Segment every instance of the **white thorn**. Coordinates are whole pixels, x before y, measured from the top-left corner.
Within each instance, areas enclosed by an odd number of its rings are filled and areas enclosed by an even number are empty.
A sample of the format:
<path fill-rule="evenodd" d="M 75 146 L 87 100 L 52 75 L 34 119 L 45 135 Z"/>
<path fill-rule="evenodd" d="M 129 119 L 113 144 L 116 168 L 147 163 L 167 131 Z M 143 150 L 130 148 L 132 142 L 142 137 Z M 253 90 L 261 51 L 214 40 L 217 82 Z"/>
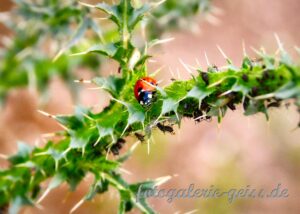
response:
<path fill-rule="evenodd" d="M 189 74 L 192 74 L 192 72 L 186 64 L 179 58 L 179 61 Z"/>
<path fill-rule="evenodd" d="M 137 147 L 140 143 L 140 141 L 138 141 L 134 143 L 130 148 L 130 152 L 133 152 Z"/>
<path fill-rule="evenodd" d="M 122 133 L 120 137 L 122 137 L 125 133 L 129 126 L 128 122 Z"/>
<path fill-rule="evenodd" d="M 108 160 L 108 157 L 111 150 L 111 146 L 109 146 L 106 154 L 106 160 Z"/>
<path fill-rule="evenodd" d="M 247 57 L 248 56 L 246 50 L 245 42 L 243 39 L 242 44 L 243 53 L 244 57 Z"/>
<path fill-rule="evenodd" d="M 164 44 L 172 41 L 176 38 L 171 37 L 171 38 L 164 39 L 158 40 L 152 43 L 151 45 L 151 42 L 149 48 L 154 47 L 154 46 Z"/>
<path fill-rule="evenodd" d="M 119 168 L 120 171 L 126 173 L 124 174 L 132 175 L 132 172 L 129 171 L 123 168 Z"/>
<path fill-rule="evenodd" d="M 91 4 L 86 3 L 79 1 L 78 2 L 78 3 L 84 6 L 94 8 L 95 6 Z"/>
<path fill-rule="evenodd" d="M 160 80 L 159 81 L 158 79 L 157 84 L 161 84 L 164 80 L 162 79 Z"/>
<path fill-rule="evenodd" d="M 150 63 L 156 63 L 157 61 L 158 60 L 150 59 L 147 61 Z"/>
<path fill-rule="evenodd" d="M 205 54 L 205 58 L 206 60 L 207 66 L 210 66 L 210 63 L 206 52 L 203 54 Z"/>
<path fill-rule="evenodd" d="M 88 80 L 80 79 L 78 80 L 74 80 L 75 83 L 80 83 L 91 84 L 92 82 L 92 80 Z"/>
<path fill-rule="evenodd" d="M 41 110 L 38 110 L 36 111 L 43 115 L 50 118 L 55 118 L 55 116 Z"/>
<path fill-rule="evenodd" d="M 201 67 L 201 65 L 198 58 L 194 59 L 196 60 L 196 63 L 198 67 Z"/>
<path fill-rule="evenodd" d="M 210 9 L 213 14 L 219 15 L 223 15 L 224 13 L 223 9 L 220 8 L 216 6 L 212 6 L 211 9 Z"/>
<path fill-rule="evenodd" d="M 93 146 L 95 147 L 100 141 L 101 140 L 101 136 L 99 136 L 97 140 L 94 144 Z"/>
<path fill-rule="evenodd" d="M 216 26 L 220 24 L 220 20 L 216 17 L 208 13 L 206 16 L 206 20 L 211 24 Z"/>
<path fill-rule="evenodd" d="M 147 41 L 144 43 L 146 43 L 145 47 L 145 51 L 146 53 L 148 49 L 147 38 L 147 30 L 146 32 L 147 25 L 146 21 L 142 20 L 141 23 L 141 34 L 144 41 Z"/>
<path fill-rule="evenodd" d="M 179 69 L 178 68 L 176 69 L 177 73 L 178 79 L 181 79 L 181 77 Z"/>
<path fill-rule="evenodd" d="M 262 56 L 262 53 L 255 48 L 251 46 L 250 48 L 254 51 L 257 55 Z"/>
<path fill-rule="evenodd" d="M 50 190 L 48 187 L 43 194 L 37 201 L 36 203 L 38 204 L 49 194 Z"/>
<path fill-rule="evenodd" d="M 279 37 L 278 34 L 274 33 L 275 38 L 277 43 L 280 50 L 283 51 L 284 50 L 283 45 L 283 43 L 281 42 Z"/>
<path fill-rule="evenodd" d="M 153 73 L 148 76 L 152 77 L 155 77 L 158 73 L 162 71 L 162 70 L 165 66 L 164 65 L 162 66 L 155 71 Z"/>
<path fill-rule="evenodd" d="M 163 177 L 162 177 L 155 179 L 155 182 L 156 186 L 159 186 L 169 181 L 172 177 L 173 176 L 165 176 Z"/>
<path fill-rule="evenodd" d="M 81 199 L 70 211 L 69 213 L 72 213 L 76 210 L 84 203 L 85 199 Z"/>
<path fill-rule="evenodd" d="M 127 107 L 128 105 L 128 104 L 111 96 L 110 95 L 110 99 L 111 99 Z M 150 85 L 153 86 L 151 84 L 146 81 L 144 82 L 146 82 Z"/>
<path fill-rule="evenodd" d="M 166 0 L 162 0 L 158 2 L 155 2 L 151 3 L 151 8 L 155 8 L 164 3 Z"/>
<path fill-rule="evenodd" d="M 150 140 L 148 138 L 147 143 L 147 154 L 150 155 Z"/>
<path fill-rule="evenodd" d="M 226 95 L 232 92 L 232 90 L 229 90 L 219 95 L 218 97 L 221 97 Z"/>
<path fill-rule="evenodd" d="M 104 88 L 102 87 L 94 87 L 90 88 L 86 88 L 89 90 L 102 90 Z"/>
<path fill-rule="evenodd" d="M 97 17 L 94 19 L 103 20 L 108 20 L 110 18 L 106 17 L 98 17 L 97 19 Z"/>
<path fill-rule="evenodd" d="M 169 65 L 168 69 L 174 79 L 175 76 L 174 73 Z"/>
<path fill-rule="evenodd" d="M 52 138 L 56 136 L 56 133 L 45 133 L 47 134 L 42 134 L 42 138 Z"/>
<path fill-rule="evenodd" d="M 217 45 L 217 49 L 219 50 L 221 54 L 225 59 L 226 60 L 228 60 L 228 58 L 224 51 L 223 51 L 219 45 Z"/>
<path fill-rule="evenodd" d="M 8 159 L 8 156 L 4 154 L 0 154 L 0 158 L 6 160 Z"/>
<path fill-rule="evenodd" d="M 194 119 L 194 121 L 196 121 L 200 119 L 204 118 L 208 115 L 204 114 L 206 115 L 202 115 Z"/>
<path fill-rule="evenodd" d="M 266 51 L 264 47 L 261 47 L 260 49 L 263 54 L 265 55 L 266 53 Z"/>
<path fill-rule="evenodd" d="M 52 119 L 56 119 L 56 116 L 50 114 L 46 112 L 39 110 L 37 110 L 39 113 L 47 117 Z M 63 128 L 63 129 L 68 130 L 68 128 L 62 124 L 60 123 L 57 124 Z"/>

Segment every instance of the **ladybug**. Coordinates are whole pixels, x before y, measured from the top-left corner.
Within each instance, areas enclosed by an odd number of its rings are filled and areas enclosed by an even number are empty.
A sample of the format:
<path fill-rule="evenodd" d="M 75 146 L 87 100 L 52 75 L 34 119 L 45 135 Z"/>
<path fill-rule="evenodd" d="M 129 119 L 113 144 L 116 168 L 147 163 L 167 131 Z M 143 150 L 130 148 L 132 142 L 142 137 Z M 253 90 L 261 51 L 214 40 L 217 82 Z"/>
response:
<path fill-rule="evenodd" d="M 141 105 L 145 106 L 149 106 L 154 98 L 156 91 L 157 81 L 154 79 L 150 77 L 143 77 L 136 82 L 134 89 L 134 93 L 136 98 Z"/>

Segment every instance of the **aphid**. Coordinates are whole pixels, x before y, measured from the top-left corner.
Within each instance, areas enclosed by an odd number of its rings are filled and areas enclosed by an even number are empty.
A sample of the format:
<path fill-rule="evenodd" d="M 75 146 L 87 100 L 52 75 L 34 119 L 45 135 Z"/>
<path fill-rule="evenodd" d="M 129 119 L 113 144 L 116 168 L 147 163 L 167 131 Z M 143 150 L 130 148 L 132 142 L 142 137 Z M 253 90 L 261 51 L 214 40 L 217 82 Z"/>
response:
<path fill-rule="evenodd" d="M 202 80 L 207 84 L 205 85 L 209 85 L 209 77 L 207 72 L 201 72 L 201 74 Z"/>
<path fill-rule="evenodd" d="M 254 86 L 253 88 L 252 86 L 251 92 L 253 96 L 256 96 L 258 92 L 258 87 Z"/>
<path fill-rule="evenodd" d="M 248 79 L 248 75 L 244 74 L 242 76 L 243 81 L 248 82 L 249 78 Z"/>
<path fill-rule="evenodd" d="M 140 141 L 143 142 L 144 142 L 145 138 L 145 136 L 141 134 L 137 133 L 135 133 L 136 138 Z"/>
<path fill-rule="evenodd" d="M 150 77 L 143 77 L 136 82 L 134 89 L 134 93 L 136 98 L 140 104 L 144 106 L 150 106 L 154 98 L 156 92 L 156 88 L 157 84 L 156 80 Z"/>
<path fill-rule="evenodd" d="M 234 102 L 230 101 L 231 102 L 227 103 L 227 107 L 233 111 L 237 109 L 236 108 L 234 104 Z"/>
<path fill-rule="evenodd" d="M 274 107 L 280 107 L 280 102 L 279 101 L 275 101 L 270 103 L 267 105 L 267 108 Z"/>
<path fill-rule="evenodd" d="M 120 138 L 121 139 L 118 139 L 116 143 L 112 145 L 112 147 L 110 149 L 114 156 L 115 155 L 119 155 L 119 151 L 121 150 L 123 146 L 126 142 L 124 139 Z"/>
<path fill-rule="evenodd" d="M 174 129 L 170 126 L 163 125 L 162 123 L 157 123 L 157 126 L 163 133 L 168 132 L 172 134 L 175 134 Z"/>
<path fill-rule="evenodd" d="M 263 76 L 262 79 L 265 80 L 269 79 L 270 78 L 270 74 L 269 70 L 267 70 L 263 72 Z"/>

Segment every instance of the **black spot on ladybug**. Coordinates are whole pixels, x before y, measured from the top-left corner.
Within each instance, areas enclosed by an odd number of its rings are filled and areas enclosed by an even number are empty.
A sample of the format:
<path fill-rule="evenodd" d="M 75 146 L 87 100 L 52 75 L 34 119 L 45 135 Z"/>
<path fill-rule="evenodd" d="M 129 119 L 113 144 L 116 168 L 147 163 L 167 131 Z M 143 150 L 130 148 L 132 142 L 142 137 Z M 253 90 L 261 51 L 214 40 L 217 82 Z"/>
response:
<path fill-rule="evenodd" d="M 151 105 L 152 102 L 154 98 L 155 93 L 151 91 L 145 91 L 141 90 L 139 94 L 139 96 L 140 104 L 148 106 Z"/>

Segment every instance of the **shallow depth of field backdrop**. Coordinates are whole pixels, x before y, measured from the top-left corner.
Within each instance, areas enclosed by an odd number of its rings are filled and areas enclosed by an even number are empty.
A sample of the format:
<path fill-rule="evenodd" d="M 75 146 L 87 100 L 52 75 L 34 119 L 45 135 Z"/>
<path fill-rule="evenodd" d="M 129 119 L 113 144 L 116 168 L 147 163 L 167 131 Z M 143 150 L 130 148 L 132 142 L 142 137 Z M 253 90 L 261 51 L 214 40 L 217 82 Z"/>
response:
<path fill-rule="evenodd" d="M 293 107 L 270 110 L 270 121 L 266 121 L 263 114 L 248 117 L 244 117 L 240 106 L 236 111 L 228 113 L 220 125 L 215 121 L 196 124 L 190 120 L 184 120 L 181 130 L 176 130 L 176 135 L 165 135 L 160 132 L 155 134 L 155 144 L 151 144 L 151 152 L 148 156 L 146 144 L 140 146 L 129 161 L 125 165 L 124 169 L 130 169 L 132 175 L 126 175 L 127 180 L 133 182 L 168 175 L 178 175 L 167 183 L 162 188 L 186 188 L 189 184 L 194 183 L 196 187 L 205 188 L 214 185 L 222 189 L 245 187 L 247 184 L 253 187 L 270 189 L 280 183 L 289 189 L 289 197 L 285 199 L 240 199 L 229 205 L 226 198 L 216 199 L 178 199 L 170 204 L 164 199 L 151 199 L 150 203 L 159 213 L 174 213 L 178 210 L 182 213 L 196 209 L 201 213 L 300 213 L 300 167 L 300 129 L 295 129 L 299 120 L 298 115 Z M 199 59 L 201 66 L 206 67 L 204 52 L 208 55 L 210 62 L 220 66 L 226 63 L 215 45 L 221 46 L 227 55 L 236 63 L 242 62 L 242 41 L 245 41 L 246 47 L 249 54 L 254 56 L 251 46 L 257 47 L 264 46 L 266 50 L 272 52 L 276 50 L 275 32 L 279 35 L 288 51 L 292 53 L 294 44 L 300 46 L 300 0 L 216 0 L 212 2 L 220 9 L 214 15 L 217 19 L 209 17 L 205 20 L 198 20 L 199 32 L 182 31 L 170 34 L 176 40 L 156 49 L 155 59 L 156 63 L 151 64 L 153 70 L 165 65 L 163 72 L 159 75 L 159 79 L 164 79 L 163 85 L 170 81 L 169 67 L 175 70 L 181 66 L 178 58 L 189 64 L 196 65 L 195 58 Z M 10 154 L 16 151 L 16 141 L 20 140 L 34 144 L 41 134 L 55 131 L 61 129 L 55 122 L 38 114 L 37 96 L 25 89 L 11 91 L 6 104 L 0 113 L 0 151 L 4 154 Z M 75 193 L 68 193 L 66 185 L 52 191 L 42 203 L 44 210 L 33 208 L 24 208 L 22 213 L 67 213 L 82 197 L 86 192 L 90 180 L 86 179 Z M 43 110 L 54 114 L 70 113 L 74 110 L 70 94 L 60 79 L 55 79 L 50 86 L 50 101 Z M 75 213 L 117 213 L 117 194 L 111 191 L 105 194 L 97 196 L 92 202 L 86 202 Z M 80 95 L 80 102 L 85 106 L 100 105 L 100 109 L 107 105 L 108 99 L 103 92 L 83 89 Z M 117 71 L 115 67 L 106 63 L 101 69 L 104 74 Z M 1 0 L 0 5 L 0 11 L 8 10 L 12 5 L 8 0 Z M 84 71 L 78 71 L 79 76 L 86 79 L 91 78 L 91 73 Z M 10 34 L 5 28 L 0 25 L 0 36 Z M 187 72 L 181 72 L 181 78 L 187 78 Z M 1 167 L 6 165 L 1 162 Z"/>

